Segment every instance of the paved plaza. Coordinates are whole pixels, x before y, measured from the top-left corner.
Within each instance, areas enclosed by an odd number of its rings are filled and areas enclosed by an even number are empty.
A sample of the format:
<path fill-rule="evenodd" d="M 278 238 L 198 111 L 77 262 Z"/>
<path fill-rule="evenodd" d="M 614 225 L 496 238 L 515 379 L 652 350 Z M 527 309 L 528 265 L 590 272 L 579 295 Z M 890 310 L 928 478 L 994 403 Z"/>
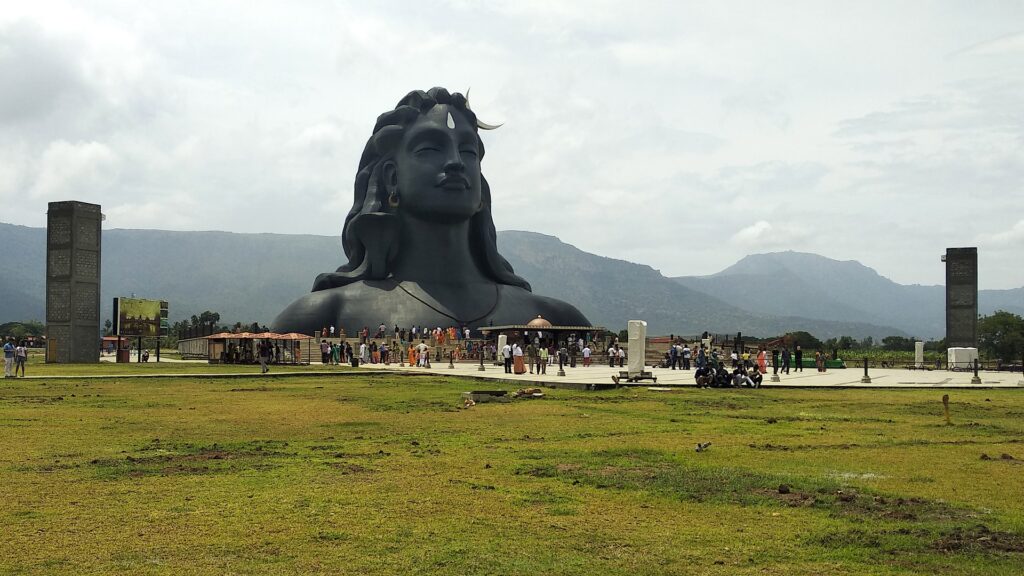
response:
<path fill-rule="evenodd" d="M 771 373 L 766 375 L 763 387 L 880 388 L 1024 388 L 1024 374 L 1017 372 L 980 371 L 981 384 L 971 384 L 972 373 L 941 370 L 919 370 L 870 368 L 871 383 L 862 383 L 863 368 L 830 369 L 822 374 L 812 369 L 780 375 L 780 382 L 771 382 Z M 447 361 L 436 362 L 428 369 L 396 364 L 361 364 L 358 371 L 377 371 L 404 374 L 436 374 L 442 376 L 458 376 L 493 382 L 495 387 L 524 387 L 529 386 L 585 388 L 589 385 L 610 385 L 622 369 L 595 364 L 588 367 L 565 367 L 565 376 L 558 376 L 558 365 L 549 366 L 546 374 L 506 374 L 503 366 L 485 362 L 484 371 L 480 371 L 478 363 L 458 362 L 450 369 Z M 665 369 L 646 367 L 658 381 L 644 380 L 633 385 L 674 387 L 695 385 L 693 371 Z M 292 370 L 287 366 L 273 365 L 269 376 L 304 376 L 355 372 L 346 366 L 336 367 L 313 363 L 312 367 L 322 366 L 322 371 Z M 149 375 L 131 374 L 132 378 L 159 377 L 252 377 L 253 373 L 240 368 L 238 372 L 211 371 L 205 374 L 161 374 L 158 369 Z M 201 360 L 182 360 L 163 358 L 160 363 L 183 363 L 206 364 Z M 117 376 L 115 371 L 108 375 L 92 375 L 87 377 L 94 378 Z M 100 361 L 113 363 L 113 357 L 103 357 Z M 80 378 L 83 376 L 62 376 L 58 378 Z M 54 376 L 36 376 L 36 378 L 57 378 Z M 156 362 L 151 358 L 150 365 Z"/>
<path fill-rule="evenodd" d="M 1024 387 L 1024 376 L 1020 373 L 982 371 L 979 375 L 982 381 L 981 385 L 971 385 L 972 373 L 940 370 L 870 369 L 871 383 L 862 383 L 863 369 L 831 369 L 824 373 L 811 370 L 780 375 L 780 382 L 770 382 L 771 374 L 766 375 L 763 387 L 772 387 L 939 388 L 967 388 L 976 387 L 1007 388 Z M 479 371 L 479 364 L 456 363 L 453 368 L 448 368 L 448 361 L 436 362 L 428 369 L 407 366 L 372 364 L 361 366 L 367 369 L 445 375 L 454 375 L 493 380 L 496 385 L 541 386 L 612 384 L 612 377 L 623 369 L 594 364 L 589 367 L 565 368 L 565 376 L 558 376 L 558 366 L 549 366 L 546 374 L 506 374 L 503 367 L 485 363 L 485 371 Z M 694 371 L 648 368 L 657 381 L 645 380 L 638 384 L 652 386 L 694 386 Z"/>

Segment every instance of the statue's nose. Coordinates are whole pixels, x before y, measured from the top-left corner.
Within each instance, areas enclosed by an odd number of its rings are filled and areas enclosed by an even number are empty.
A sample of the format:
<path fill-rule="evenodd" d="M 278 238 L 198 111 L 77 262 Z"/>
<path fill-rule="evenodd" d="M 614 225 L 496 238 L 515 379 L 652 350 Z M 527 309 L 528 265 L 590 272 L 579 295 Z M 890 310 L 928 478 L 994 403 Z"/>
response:
<path fill-rule="evenodd" d="M 457 147 L 453 147 L 450 151 L 446 159 L 444 167 L 444 172 L 461 172 L 465 170 L 465 164 L 462 159 Z"/>

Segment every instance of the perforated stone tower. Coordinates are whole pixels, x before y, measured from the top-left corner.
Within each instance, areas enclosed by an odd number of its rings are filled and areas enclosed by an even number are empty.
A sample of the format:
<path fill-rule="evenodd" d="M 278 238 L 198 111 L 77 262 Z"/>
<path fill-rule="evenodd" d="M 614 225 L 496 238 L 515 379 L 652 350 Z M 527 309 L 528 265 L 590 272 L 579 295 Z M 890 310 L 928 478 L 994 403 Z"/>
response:
<path fill-rule="evenodd" d="M 978 256 L 976 246 L 965 248 L 947 248 L 946 253 L 942 258 L 946 265 L 946 338 L 948 347 L 977 347 L 978 289 L 978 271 L 977 260 Z"/>
<path fill-rule="evenodd" d="M 47 220 L 46 310 L 47 362 L 68 363 L 94 363 L 99 361 L 100 317 L 100 268 L 102 217 L 99 205 L 73 201 L 49 202 Z"/>

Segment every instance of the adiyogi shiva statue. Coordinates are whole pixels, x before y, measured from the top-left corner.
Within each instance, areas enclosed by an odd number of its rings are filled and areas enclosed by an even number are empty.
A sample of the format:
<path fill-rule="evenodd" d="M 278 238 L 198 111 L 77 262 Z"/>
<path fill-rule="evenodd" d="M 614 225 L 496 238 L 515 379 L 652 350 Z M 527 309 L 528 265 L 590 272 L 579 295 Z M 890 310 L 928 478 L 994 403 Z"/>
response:
<path fill-rule="evenodd" d="M 574 306 L 559 300 L 533 294 L 529 283 L 515 274 L 510 264 L 498 253 L 489 185 L 480 170 L 484 149 L 478 130 L 494 128 L 477 120 L 464 95 L 436 88 L 408 93 L 393 110 L 380 115 L 362 154 L 355 181 L 353 205 L 345 220 L 341 241 L 348 262 L 332 273 L 319 274 L 310 293 L 290 304 L 272 323 L 274 332 L 318 332 L 326 325 L 342 326 L 351 334 L 365 326 L 376 327 L 379 323 L 432 327 L 524 324 L 539 315 L 555 325 L 589 326 L 589 322 Z"/>

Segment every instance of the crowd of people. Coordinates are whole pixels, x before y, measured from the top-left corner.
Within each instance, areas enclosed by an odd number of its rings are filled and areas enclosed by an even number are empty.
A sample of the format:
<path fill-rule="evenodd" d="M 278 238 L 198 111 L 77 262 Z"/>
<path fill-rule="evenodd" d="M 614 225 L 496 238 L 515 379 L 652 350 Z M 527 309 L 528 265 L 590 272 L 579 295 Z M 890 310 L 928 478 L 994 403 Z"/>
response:
<path fill-rule="evenodd" d="M 398 362 L 420 367 L 430 367 L 432 356 L 435 361 L 450 357 L 454 362 L 463 358 L 489 358 L 504 365 L 505 372 L 512 374 L 547 374 L 548 366 L 559 365 L 575 367 L 581 358 L 583 367 L 590 367 L 594 358 L 604 351 L 609 367 L 625 367 L 628 352 L 614 337 L 608 341 L 607 349 L 600 347 L 598 342 L 572 336 L 558 341 L 543 337 L 543 332 L 518 334 L 499 349 L 494 343 L 471 339 L 470 328 L 453 326 L 428 328 L 420 326 L 404 328 L 395 325 L 390 329 L 383 321 L 374 331 L 365 326 L 356 333 L 359 342 L 357 350 L 346 342 L 332 343 L 325 339 L 320 342 L 322 361 L 326 365 L 349 363 L 353 365 Z M 665 353 L 661 367 L 673 370 L 695 370 L 694 377 L 698 387 L 760 387 L 769 368 L 781 374 L 803 371 L 803 350 L 798 344 L 791 353 L 788 346 L 769 351 L 763 346 L 753 353 L 737 348 L 725 357 L 720 349 L 695 341 L 693 348 L 683 339 L 675 339 Z M 820 350 L 814 354 L 818 370 L 824 372 L 828 356 Z M 337 334 L 334 326 L 328 326 L 321 331 L 324 336 Z"/>
<path fill-rule="evenodd" d="M 534 374 L 547 374 L 547 366 L 562 365 L 576 366 L 577 351 L 582 358 L 584 367 L 590 366 L 592 351 L 588 344 L 584 342 L 581 349 L 576 343 L 570 344 L 566 341 L 560 346 L 545 341 L 533 342 L 528 341 L 525 348 L 518 342 L 506 343 L 501 351 L 506 373 L 522 374 L 528 372 Z"/>
<path fill-rule="evenodd" d="M 691 364 L 697 369 L 694 374 L 698 387 L 728 387 L 739 386 L 760 387 L 764 376 L 770 367 L 775 374 L 790 374 L 791 370 L 795 372 L 803 372 L 803 349 L 798 343 L 790 353 L 788 345 L 783 345 L 782 350 L 774 349 L 770 352 L 763 346 L 759 347 L 756 353 L 751 354 L 745 350 L 734 349 L 729 355 L 729 367 L 716 349 L 708 350 L 702 343 L 693 350 L 683 341 L 672 342 L 661 366 L 675 370 L 691 370 Z M 818 372 L 826 372 L 829 355 L 819 349 L 815 354 L 815 362 Z"/>
<path fill-rule="evenodd" d="M 443 345 L 454 342 L 469 341 L 471 334 L 471 329 L 465 326 L 458 327 L 454 326 L 429 328 L 421 326 L 415 326 L 404 328 L 394 325 L 393 330 L 389 330 L 386 324 L 382 322 L 373 332 L 366 325 L 356 332 L 361 344 L 374 340 L 387 340 L 390 335 L 392 341 L 404 345 L 418 340 L 429 341 L 434 345 Z M 337 331 L 334 325 L 322 327 L 321 338 L 334 338 L 336 333 L 340 336 L 343 332 Z"/>

